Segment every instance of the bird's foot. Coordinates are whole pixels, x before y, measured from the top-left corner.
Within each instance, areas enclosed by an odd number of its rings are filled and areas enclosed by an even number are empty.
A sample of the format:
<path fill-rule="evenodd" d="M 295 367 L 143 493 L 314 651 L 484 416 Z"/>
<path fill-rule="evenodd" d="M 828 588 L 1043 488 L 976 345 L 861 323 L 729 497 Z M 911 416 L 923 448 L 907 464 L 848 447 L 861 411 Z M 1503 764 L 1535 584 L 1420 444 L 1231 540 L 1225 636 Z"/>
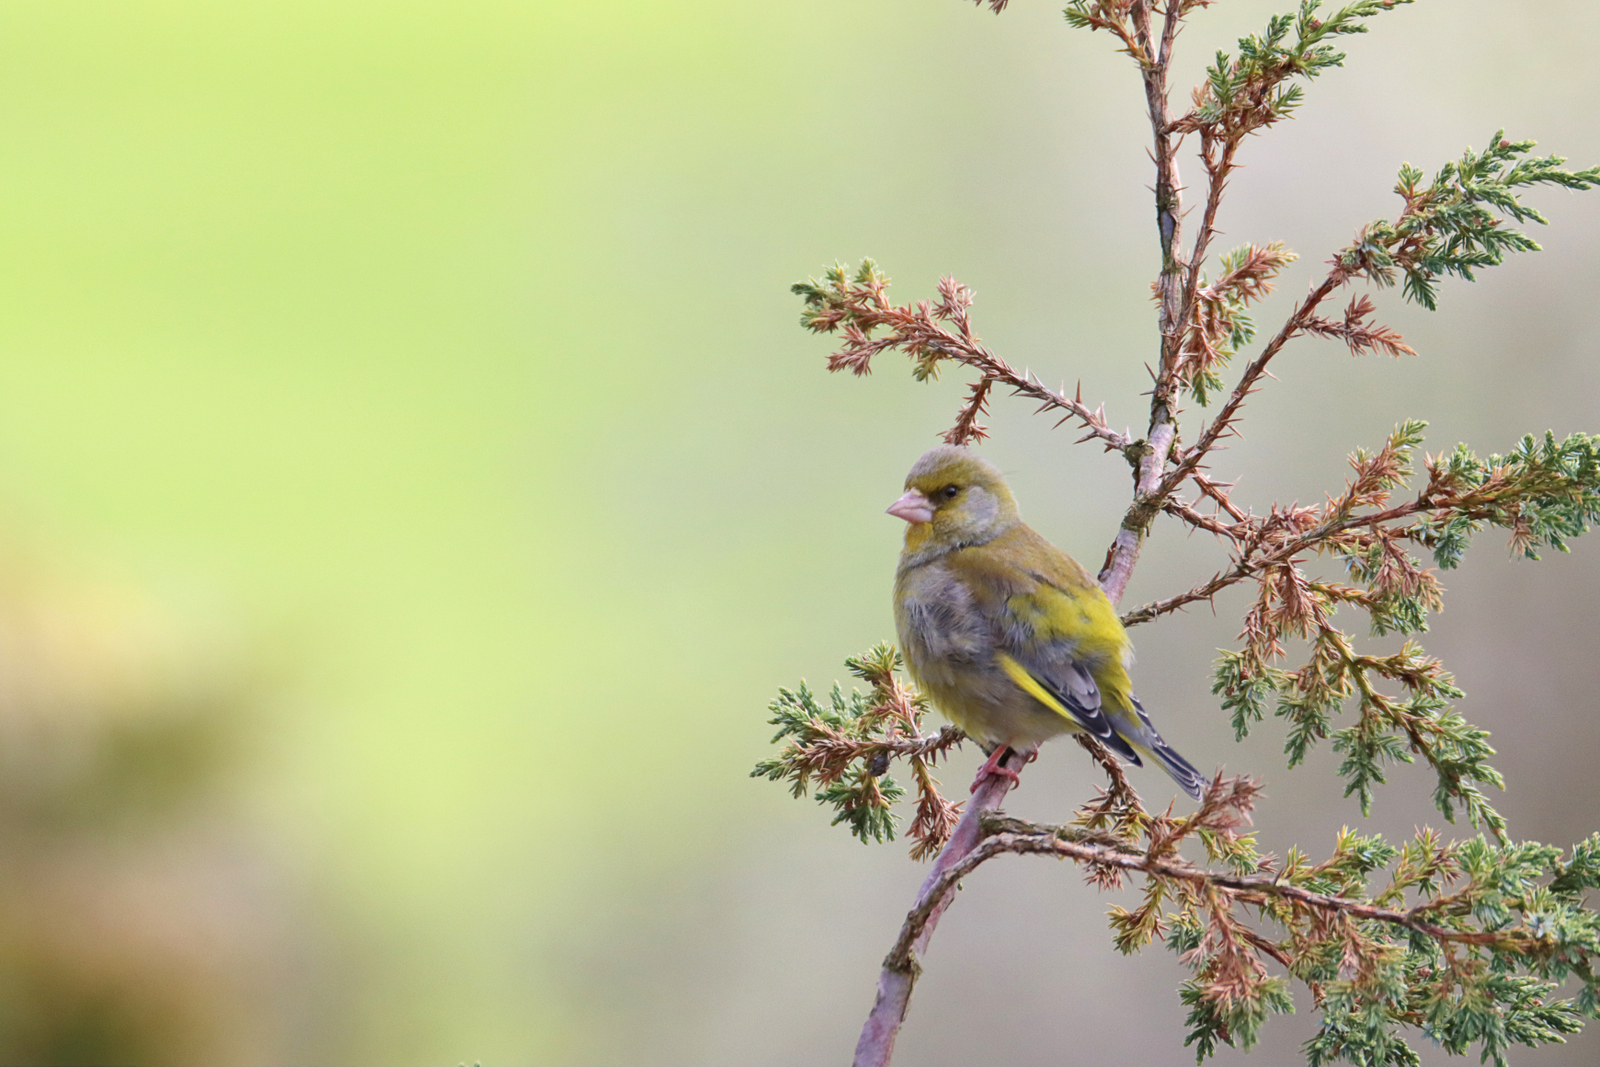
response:
<path fill-rule="evenodd" d="M 969 792 L 975 793 L 985 780 L 993 776 L 1009 778 L 1012 784 L 1010 788 L 1014 788 L 1021 783 L 1019 772 L 1006 767 L 1002 764 L 1005 758 L 1015 750 L 1008 746 L 1002 745 L 997 747 L 979 769 Z M 1024 764 L 1031 762 L 1037 757 L 1037 750 L 1026 754 Z"/>

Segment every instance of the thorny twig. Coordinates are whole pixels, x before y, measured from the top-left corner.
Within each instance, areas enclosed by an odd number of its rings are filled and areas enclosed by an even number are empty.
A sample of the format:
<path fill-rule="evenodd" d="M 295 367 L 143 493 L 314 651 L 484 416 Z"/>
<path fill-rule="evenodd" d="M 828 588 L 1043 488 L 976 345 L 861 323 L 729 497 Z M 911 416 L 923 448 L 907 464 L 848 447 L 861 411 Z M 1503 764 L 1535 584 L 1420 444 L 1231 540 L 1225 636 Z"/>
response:
<path fill-rule="evenodd" d="M 792 287 L 806 299 L 805 326 L 816 332 L 842 332 L 843 345 L 827 359 L 830 371 L 848 370 L 859 376 L 870 373 L 873 356 L 888 350 L 901 350 L 914 361 L 918 378 L 937 378 L 939 362 L 947 359 L 975 369 L 981 374 L 945 440 L 959 445 L 988 436 L 977 420 L 986 410 L 991 388 L 998 383 L 1039 404 L 1038 412 L 1063 411 L 1061 422 L 1076 420 L 1087 432 L 1083 440 L 1100 440 L 1107 450 L 1129 455 L 1135 444 L 1129 435 L 1112 430 L 1105 421 L 1103 409 L 1091 409 L 1082 401 L 1081 388 L 1073 397 L 1047 387 L 1027 369 L 1019 372 L 981 343 L 972 330 L 969 309 L 974 299 L 971 290 L 951 277 L 940 279 L 938 303 L 920 301 L 914 305 L 894 305 L 887 296 L 887 279 L 868 261 L 852 275 L 841 266 L 830 270 L 820 282 L 814 279 Z"/>
<path fill-rule="evenodd" d="M 1177 147 L 1168 112 L 1168 61 L 1181 19 L 1183 4 L 1167 3 L 1162 23 L 1159 46 L 1152 47 L 1151 3 L 1135 0 L 1125 11 L 1136 35 L 1138 49 L 1133 56 L 1140 64 L 1153 140 L 1151 154 L 1156 169 L 1155 204 L 1162 265 L 1156 285 L 1159 305 L 1160 356 L 1151 401 L 1149 429 L 1138 460 L 1134 497 L 1097 577 L 1110 599 L 1119 601 L 1134 570 L 1145 533 L 1171 491 L 1161 492 L 1162 478 L 1176 435 L 1176 375 L 1185 328 L 1183 284 L 1189 264 L 1182 261 L 1182 188 L 1176 161 Z"/>

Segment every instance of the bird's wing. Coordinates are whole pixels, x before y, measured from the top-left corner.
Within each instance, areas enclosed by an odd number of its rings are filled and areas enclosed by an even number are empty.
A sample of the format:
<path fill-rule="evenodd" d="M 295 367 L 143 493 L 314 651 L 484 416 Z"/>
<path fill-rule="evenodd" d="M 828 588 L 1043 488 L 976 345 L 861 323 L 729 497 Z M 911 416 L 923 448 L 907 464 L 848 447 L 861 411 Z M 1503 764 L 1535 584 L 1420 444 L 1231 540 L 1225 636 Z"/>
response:
<path fill-rule="evenodd" d="M 1093 666 L 1114 659 L 1119 665 L 1126 639 L 1109 601 L 1081 567 L 1023 523 L 990 542 L 952 554 L 946 565 L 971 596 L 972 606 L 990 624 L 996 662 L 1013 682 L 1041 703 L 1137 765 L 1138 755 L 1107 718 Z"/>
<path fill-rule="evenodd" d="M 1022 689 L 1048 708 L 1070 720 L 1137 766 L 1142 764 L 1138 754 L 1114 728 L 1102 710 L 1100 693 L 1092 675 L 1082 664 L 1067 660 L 1056 664 L 1049 670 L 1032 669 L 1003 651 L 995 657 L 1000 667 Z"/>

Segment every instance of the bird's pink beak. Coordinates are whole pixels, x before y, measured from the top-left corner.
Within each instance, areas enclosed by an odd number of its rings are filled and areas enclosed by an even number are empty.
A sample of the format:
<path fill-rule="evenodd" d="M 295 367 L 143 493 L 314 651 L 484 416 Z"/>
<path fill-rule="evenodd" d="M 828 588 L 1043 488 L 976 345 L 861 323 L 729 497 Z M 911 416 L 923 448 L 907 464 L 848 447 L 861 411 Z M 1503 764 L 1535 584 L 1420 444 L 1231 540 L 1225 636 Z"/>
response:
<path fill-rule="evenodd" d="M 934 515 L 933 506 L 926 496 L 917 490 L 908 490 L 905 494 L 887 508 L 887 513 L 914 524 L 931 522 Z"/>

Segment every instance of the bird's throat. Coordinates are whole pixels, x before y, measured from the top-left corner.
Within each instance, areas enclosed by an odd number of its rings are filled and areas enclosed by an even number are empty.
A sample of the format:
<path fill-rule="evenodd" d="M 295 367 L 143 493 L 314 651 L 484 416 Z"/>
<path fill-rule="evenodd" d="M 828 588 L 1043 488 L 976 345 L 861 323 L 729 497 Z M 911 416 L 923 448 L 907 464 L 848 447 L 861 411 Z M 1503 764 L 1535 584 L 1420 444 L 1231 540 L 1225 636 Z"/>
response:
<path fill-rule="evenodd" d="M 934 529 L 932 522 L 924 523 L 911 523 L 907 525 L 904 544 L 905 552 L 910 553 L 916 553 L 921 551 L 929 545 L 933 537 Z"/>

